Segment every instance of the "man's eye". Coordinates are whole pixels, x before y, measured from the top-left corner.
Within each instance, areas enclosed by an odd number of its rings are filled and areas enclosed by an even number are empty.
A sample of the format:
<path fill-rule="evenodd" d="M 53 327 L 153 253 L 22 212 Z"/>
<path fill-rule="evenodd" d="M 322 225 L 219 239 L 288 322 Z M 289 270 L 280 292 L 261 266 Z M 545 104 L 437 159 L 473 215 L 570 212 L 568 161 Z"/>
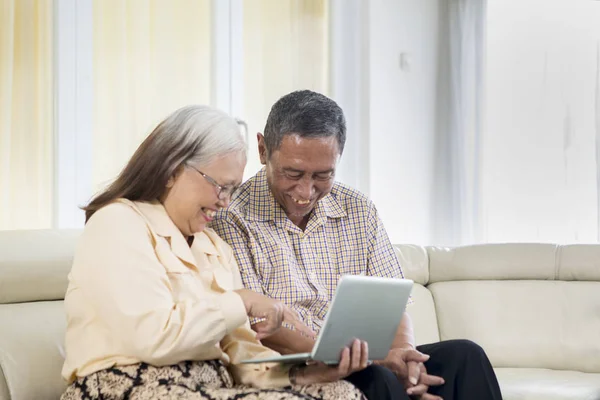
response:
<path fill-rule="evenodd" d="M 292 174 L 288 173 L 287 175 L 286 173 L 287 178 L 292 179 L 300 179 L 302 176 L 301 172 L 300 174 Z"/>
<path fill-rule="evenodd" d="M 328 173 L 326 174 L 318 174 L 314 177 L 318 180 L 323 181 L 327 181 L 333 178 L 334 174 L 332 173 Z"/>

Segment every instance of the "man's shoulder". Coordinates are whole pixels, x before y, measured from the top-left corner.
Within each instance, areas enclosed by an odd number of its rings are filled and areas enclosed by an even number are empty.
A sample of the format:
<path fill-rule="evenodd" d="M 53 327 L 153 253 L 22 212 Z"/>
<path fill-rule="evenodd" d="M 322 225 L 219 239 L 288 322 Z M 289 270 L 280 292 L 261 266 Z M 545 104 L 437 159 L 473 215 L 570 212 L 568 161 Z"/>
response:
<path fill-rule="evenodd" d="M 257 177 L 253 176 L 246 181 L 239 187 L 227 208 L 224 208 L 218 211 L 213 222 L 213 225 L 221 221 L 225 221 L 231 223 L 242 224 L 247 221 L 250 207 L 251 207 L 251 200 L 253 191 L 256 190 L 256 181 Z"/>
<path fill-rule="evenodd" d="M 358 190 L 340 182 L 336 182 L 333 186 L 330 194 L 347 213 L 350 214 L 357 212 L 366 211 L 374 208 L 373 202 L 363 193 Z"/>

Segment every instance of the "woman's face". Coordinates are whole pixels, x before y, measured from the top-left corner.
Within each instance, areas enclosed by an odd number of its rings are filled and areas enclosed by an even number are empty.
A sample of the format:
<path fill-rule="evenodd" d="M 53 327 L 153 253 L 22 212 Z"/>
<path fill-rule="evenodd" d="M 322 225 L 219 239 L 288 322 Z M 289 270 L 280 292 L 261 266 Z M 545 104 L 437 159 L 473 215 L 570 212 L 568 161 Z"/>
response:
<path fill-rule="evenodd" d="M 167 190 L 161 200 L 169 216 L 185 237 L 203 230 L 212 219 L 216 211 L 227 206 L 230 200 L 230 195 L 218 197 L 220 189 L 210 182 L 211 177 L 220 186 L 224 188 L 222 192 L 228 192 L 233 187 L 237 187 L 241 183 L 246 160 L 243 152 L 234 152 L 215 158 L 210 163 L 203 165 L 183 166 L 177 174 L 168 181 Z"/>

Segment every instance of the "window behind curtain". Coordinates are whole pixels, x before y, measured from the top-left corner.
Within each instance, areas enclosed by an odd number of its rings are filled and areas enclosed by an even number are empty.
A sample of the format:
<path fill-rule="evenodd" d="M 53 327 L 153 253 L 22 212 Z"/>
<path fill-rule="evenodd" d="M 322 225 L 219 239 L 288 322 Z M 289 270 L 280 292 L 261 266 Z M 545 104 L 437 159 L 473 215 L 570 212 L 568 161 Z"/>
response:
<path fill-rule="evenodd" d="M 53 2 L 49 0 L 26 1 L 16 0 L 2 0 L 0 7 L 0 224 L 0 230 L 17 229 L 36 229 L 49 228 L 52 224 L 53 164 L 53 97 L 52 14 Z"/>
<path fill-rule="evenodd" d="M 256 133 L 263 131 L 270 108 L 280 97 L 294 90 L 310 89 L 327 95 L 329 90 L 328 31 L 328 0 L 245 0 L 244 5 L 243 29 L 244 39 L 244 111 L 243 119 L 248 123 L 249 151 L 249 161 L 245 172 L 246 177 L 252 176 L 261 167 L 257 150 Z"/>
<path fill-rule="evenodd" d="M 482 201 L 484 240 L 489 241 L 593 242 L 598 240 L 599 168 L 598 151 L 600 144 L 600 2 L 589 0 L 490 0 L 488 4 L 487 47 L 487 125 L 482 144 Z"/>
<path fill-rule="evenodd" d="M 190 104 L 210 104 L 211 66 L 211 15 L 210 0 L 94 0 L 93 18 L 94 26 L 93 50 L 94 54 L 93 175 L 94 190 L 99 190 L 116 177 L 141 142 L 161 120 L 177 108 Z"/>

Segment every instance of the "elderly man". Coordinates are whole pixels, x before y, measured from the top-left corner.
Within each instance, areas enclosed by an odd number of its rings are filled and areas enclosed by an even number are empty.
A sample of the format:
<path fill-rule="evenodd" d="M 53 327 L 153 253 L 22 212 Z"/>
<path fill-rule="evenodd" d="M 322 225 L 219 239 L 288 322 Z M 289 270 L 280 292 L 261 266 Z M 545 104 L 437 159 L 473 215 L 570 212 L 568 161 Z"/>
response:
<path fill-rule="evenodd" d="M 258 133 L 258 150 L 264 168 L 240 187 L 228 208 L 219 212 L 211 227 L 233 247 L 245 287 L 278 299 L 295 309 L 310 328 L 319 331 L 340 277 L 344 274 L 362 274 L 385 277 L 403 277 L 400 265 L 374 204 L 362 193 L 335 181 L 336 168 L 343 151 L 346 137 L 345 118 L 341 109 L 334 101 L 321 94 L 306 90 L 291 93 L 278 100 L 271 109 L 263 134 Z M 395 398 L 446 399 L 501 399 L 501 393 L 490 362 L 481 347 L 467 340 L 448 341 L 415 347 L 410 317 L 405 313 L 388 357 L 378 362 L 370 374 L 379 378 L 377 387 L 369 386 L 363 376 L 346 378 L 371 398 L 377 398 L 388 389 L 395 390 L 385 371 L 394 371 L 394 381 L 402 384 L 400 393 L 385 392 Z M 315 341 L 294 330 L 283 327 L 275 334 L 263 340 L 264 344 L 284 354 L 311 351 Z"/>

